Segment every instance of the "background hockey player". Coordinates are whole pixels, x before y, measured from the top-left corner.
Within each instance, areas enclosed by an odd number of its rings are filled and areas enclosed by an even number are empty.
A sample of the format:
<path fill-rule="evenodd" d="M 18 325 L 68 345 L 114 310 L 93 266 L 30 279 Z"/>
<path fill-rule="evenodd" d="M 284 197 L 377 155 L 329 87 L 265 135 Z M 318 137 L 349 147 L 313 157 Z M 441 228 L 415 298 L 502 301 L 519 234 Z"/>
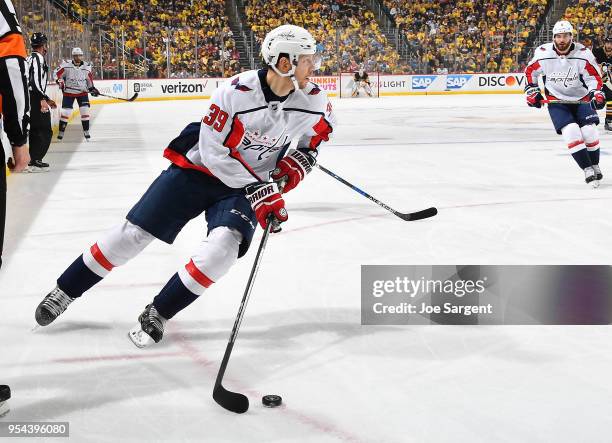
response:
<path fill-rule="evenodd" d="M 32 53 L 27 59 L 28 71 L 28 82 L 30 94 L 30 122 L 29 145 L 31 159 L 28 170 L 34 172 L 47 170 L 50 165 L 42 161 L 48 150 L 52 139 L 51 114 L 50 109 L 56 109 L 57 105 L 46 93 L 49 69 L 45 59 L 47 52 L 47 38 L 45 34 L 36 32 L 30 38 Z"/>
<path fill-rule="evenodd" d="M 59 128 L 58 139 L 63 139 L 65 130 L 72 112 L 74 101 L 78 102 L 83 131 L 85 138 L 90 139 L 89 127 L 90 113 L 90 105 L 88 92 L 96 98 L 99 94 L 93 83 L 92 68 L 90 64 L 86 63 L 82 60 L 83 52 L 78 46 L 72 49 L 72 55 L 73 59 L 69 61 L 64 61 L 56 71 L 56 76 L 58 84 L 63 93 L 63 97 Z"/>
<path fill-rule="evenodd" d="M 601 90 L 602 80 L 598 70 L 597 63 L 591 51 L 579 43 L 573 41 L 573 26 L 567 21 L 558 21 L 553 28 L 553 42 L 545 44 L 537 48 L 533 57 L 525 71 L 527 82 L 525 89 L 527 104 L 532 107 L 540 108 L 544 99 L 537 82 L 541 75 L 544 79 L 545 95 L 548 100 L 579 101 L 584 102 L 579 104 L 550 103 L 548 110 L 556 132 L 562 135 L 572 156 L 585 174 L 585 181 L 597 187 L 603 176 L 599 166 L 599 137 L 596 125 L 600 124 L 596 111 L 605 107 L 605 96 Z"/>
<path fill-rule="evenodd" d="M 318 146 L 329 138 L 334 120 L 331 106 L 324 91 L 309 80 L 320 64 L 315 41 L 305 29 L 290 24 L 273 29 L 264 39 L 261 52 L 267 68 L 244 72 L 228 80 L 213 93 L 209 108 L 201 122 L 189 124 L 169 146 L 164 155 L 173 163 L 153 183 L 127 216 L 127 220 L 103 236 L 72 263 L 57 280 L 57 287 L 45 297 L 36 310 L 36 320 L 42 326 L 49 324 L 68 307 L 70 303 L 104 278 L 114 267 L 122 265 L 142 251 L 155 238 L 171 244 L 187 222 L 205 211 L 208 228 L 208 234 L 184 267 L 174 274 L 140 316 L 138 326 L 130 332 L 130 338 L 140 348 L 162 339 L 165 322 L 198 298 L 204 291 L 226 274 L 236 261 L 246 253 L 257 225 L 266 226 L 269 215 L 273 220 L 273 231 L 279 230 L 279 225 L 288 219 L 285 203 L 276 181 L 285 181 L 284 192 L 289 192 L 301 182 L 315 165 Z M 292 140 L 297 140 L 297 149 L 288 150 Z"/>
<path fill-rule="evenodd" d="M 593 53 L 600 66 L 602 74 L 602 80 L 604 84 L 602 90 L 604 93 L 607 101 L 605 123 L 605 129 L 608 131 L 612 131 L 612 36 L 607 36 L 604 41 L 604 46 L 593 49 Z"/>
<path fill-rule="evenodd" d="M 368 74 L 363 68 L 360 68 L 359 71 L 354 74 L 353 83 L 352 97 L 355 97 L 359 95 L 359 91 L 362 90 L 369 96 L 372 97 L 371 85 Z"/>

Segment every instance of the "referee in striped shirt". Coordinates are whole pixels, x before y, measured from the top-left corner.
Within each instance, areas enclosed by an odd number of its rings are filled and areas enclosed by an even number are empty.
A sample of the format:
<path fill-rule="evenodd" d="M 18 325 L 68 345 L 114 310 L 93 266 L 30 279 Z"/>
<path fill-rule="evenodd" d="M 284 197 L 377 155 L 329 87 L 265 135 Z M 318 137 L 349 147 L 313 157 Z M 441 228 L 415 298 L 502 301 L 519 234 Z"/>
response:
<path fill-rule="evenodd" d="M 0 91 L 2 118 L 0 122 L 8 137 L 12 150 L 13 161 L 9 162 L 9 167 L 17 172 L 21 172 L 28 166 L 30 159 L 27 144 L 29 121 L 29 94 L 27 83 L 25 62 L 26 50 L 21 30 L 11 0 L 0 0 Z M 3 242 L 6 211 L 6 161 L 4 148 L 0 143 L 0 267 Z"/>
<path fill-rule="evenodd" d="M 29 81 L 30 103 L 31 110 L 30 115 L 29 150 L 31 158 L 27 171 L 32 172 L 39 172 L 48 170 L 49 164 L 42 161 L 48 150 L 52 139 L 51 116 L 50 109 L 57 109 L 56 103 L 47 96 L 46 91 L 48 79 L 49 68 L 45 60 L 48 40 L 45 34 L 37 32 L 32 34 L 30 41 L 32 52 L 27 60 Z"/>

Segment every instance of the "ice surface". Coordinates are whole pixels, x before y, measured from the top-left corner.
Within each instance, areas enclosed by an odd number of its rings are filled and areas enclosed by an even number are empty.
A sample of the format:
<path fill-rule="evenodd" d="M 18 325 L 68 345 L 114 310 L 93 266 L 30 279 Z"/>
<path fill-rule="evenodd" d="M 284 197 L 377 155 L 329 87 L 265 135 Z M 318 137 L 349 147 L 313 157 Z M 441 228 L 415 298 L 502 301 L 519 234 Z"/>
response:
<path fill-rule="evenodd" d="M 403 213 L 436 205 L 441 212 L 434 219 L 405 223 L 316 169 L 302 186 L 286 196 L 289 218 L 282 234 L 271 236 L 223 385 L 249 395 L 252 409 L 240 417 L 221 409 L 212 399 L 212 389 L 261 233 L 260 229 L 248 254 L 200 299 L 170 322 L 164 342 L 144 351 L 135 348 L 125 336 L 143 308 L 178 268 L 184 265 L 206 230 L 202 216 L 187 226 L 172 247 L 157 241 L 131 262 L 118 269 L 76 303 L 53 325 L 33 332 L 35 308 L 62 270 L 102 233 L 119 222 L 168 162 L 161 157 L 163 148 L 188 122 L 200 120 L 207 107 L 205 101 L 141 102 L 93 107 L 92 142 L 84 143 L 78 121 L 70 123 L 63 143 L 54 143 L 47 157 L 51 172 L 10 176 L 5 262 L 0 275 L 0 382 L 12 386 L 11 413 L 1 420 L 69 421 L 73 441 L 365 442 L 606 441 L 612 425 L 608 407 L 612 401 L 612 334 L 608 327 L 384 327 L 360 326 L 360 265 L 373 264 L 610 264 L 612 256 L 612 171 L 608 154 L 612 137 L 601 132 L 603 183 L 597 191 L 590 188 L 553 129 L 545 110 L 527 109 L 521 96 L 444 96 L 338 100 L 333 102 L 340 123 L 319 158 L 320 163 Z M 270 410 L 260 404 L 263 394 L 281 394 L 284 407 Z"/>

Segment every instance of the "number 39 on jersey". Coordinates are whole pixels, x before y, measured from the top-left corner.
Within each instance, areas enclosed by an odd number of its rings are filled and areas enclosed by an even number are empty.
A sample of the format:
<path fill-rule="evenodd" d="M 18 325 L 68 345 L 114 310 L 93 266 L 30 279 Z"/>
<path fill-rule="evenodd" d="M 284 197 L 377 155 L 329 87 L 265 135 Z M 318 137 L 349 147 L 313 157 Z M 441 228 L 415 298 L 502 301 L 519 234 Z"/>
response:
<path fill-rule="evenodd" d="M 228 113 L 222 110 L 215 104 L 211 104 L 209 112 L 202 120 L 203 123 L 211 127 L 218 132 L 222 131 L 228 119 Z"/>

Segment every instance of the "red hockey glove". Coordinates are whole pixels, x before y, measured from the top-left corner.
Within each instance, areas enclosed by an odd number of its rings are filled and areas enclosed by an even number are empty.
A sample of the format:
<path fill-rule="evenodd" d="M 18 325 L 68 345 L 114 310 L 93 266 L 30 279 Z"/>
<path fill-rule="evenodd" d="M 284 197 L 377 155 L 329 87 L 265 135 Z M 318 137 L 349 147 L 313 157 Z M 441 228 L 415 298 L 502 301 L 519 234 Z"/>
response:
<path fill-rule="evenodd" d="M 535 84 L 528 84 L 525 88 L 526 97 L 527 105 L 531 107 L 541 108 L 542 104 L 541 102 L 544 98 L 541 93 L 539 86 Z"/>
<path fill-rule="evenodd" d="M 312 169 L 316 162 L 316 159 L 310 155 L 297 150 L 291 149 L 284 158 L 280 160 L 272 174 L 272 179 L 278 182 L 282 181 L 286 182 L 282 190 L 283 193 L 287 193 L 298 185 Z"/>
<path fill-rule="evenodd" d="M 261 226 L 265 229 L 267 225 L 269 216 L 272 215 L 272 224 L 271 232 L 280 232 L 280 224 L 288 219 L 287 211 L 285 208 L 285 203 L 279 191 L 277 183 L 273 182 L 271 183 L 259 183 L 247 186 L 245 190 L 246 196 L 252 207 Z"/>
<path fill-rule="evenodd" d="M 594 91 L 590 91 L 589 95 L 590 101 L 590 105 L 593 110 L 600 110 L 605 108 L 606 104 L 606 99 L 605 95 L 602 91 L 598 90 L 592 90 Z"/>
<path fill-rule="evenodd" d="M 99 90 L 93 86 L 88 89 L 88 90 L 90 94 L 94 97 L 98 97 L 100 94 Z"/>

